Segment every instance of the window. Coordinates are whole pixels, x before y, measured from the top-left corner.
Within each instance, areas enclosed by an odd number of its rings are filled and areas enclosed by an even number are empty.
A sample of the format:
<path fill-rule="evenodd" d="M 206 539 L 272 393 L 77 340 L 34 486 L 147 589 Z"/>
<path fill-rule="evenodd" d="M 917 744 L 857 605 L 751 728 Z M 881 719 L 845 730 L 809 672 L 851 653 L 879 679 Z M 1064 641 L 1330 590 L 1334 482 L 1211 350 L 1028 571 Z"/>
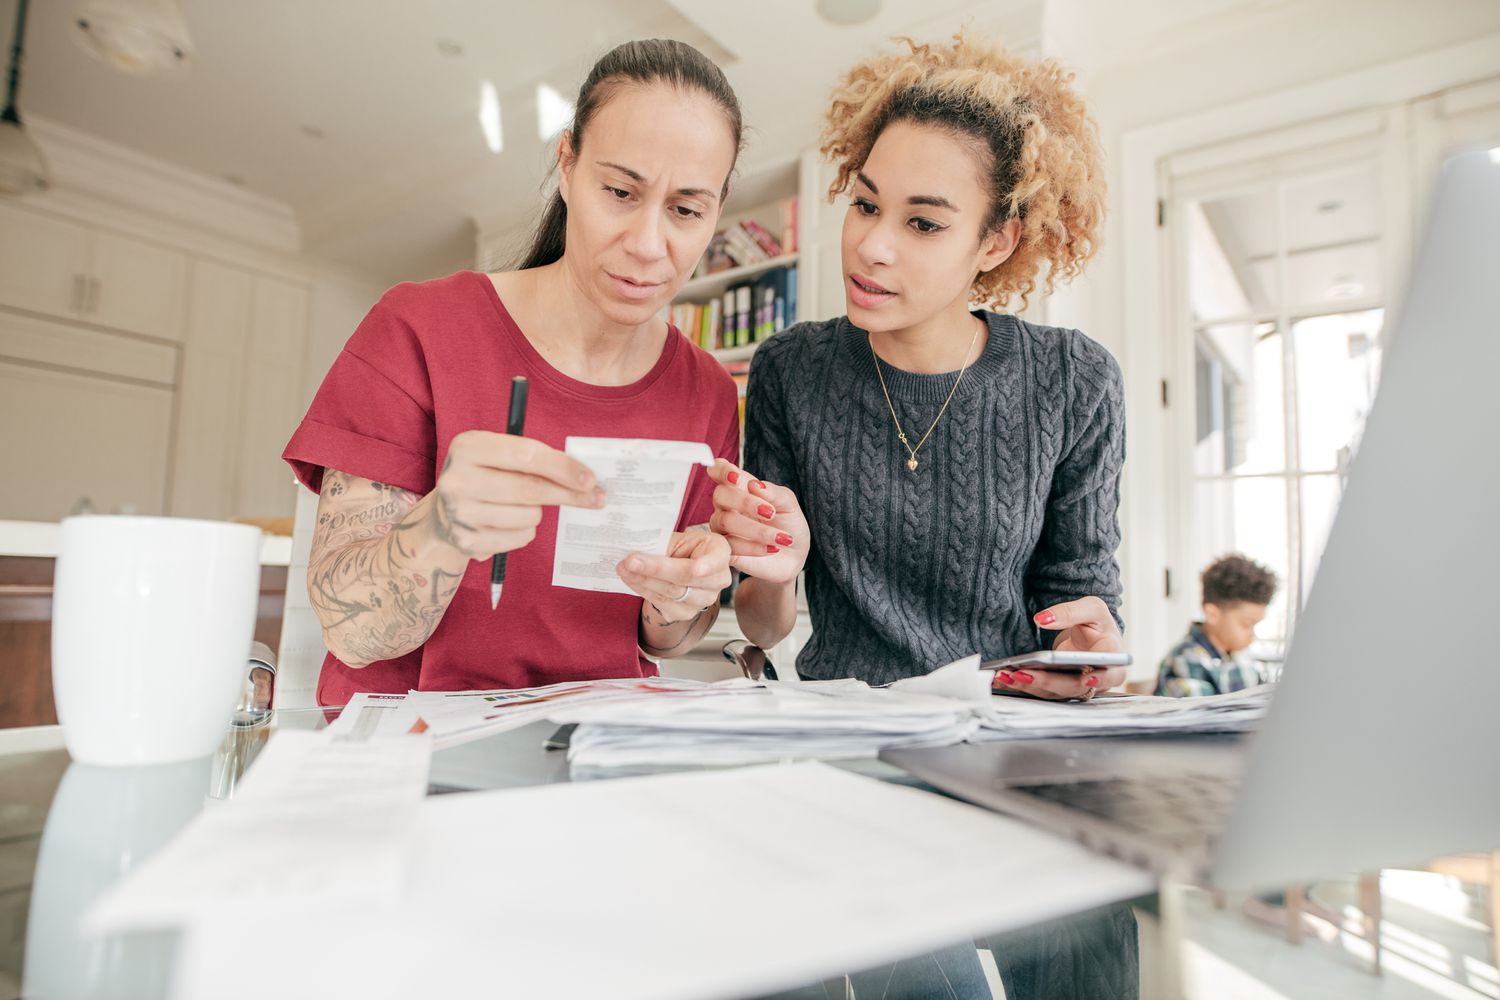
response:
<path fill-rule="evenodd" d="M 1281 585 L 1258 634 L 1257 654 L 1278 660 L 1308 590 L 1341 494 L 1342 480 L 1372 400 L 1378 375 L 1385 297 L 1381 184 L 1376 160 L 1306 170 L 1259 168 L 1260 178 L 1223 192 L 1210 191 L 1182 199 L 1181 267 L 1193 356 L 1195 396 L 1190 471 L 1192 497 L 1186 545 L 1196 571 L 1221 554 L 1238 550 L 1275 570 Z"/>

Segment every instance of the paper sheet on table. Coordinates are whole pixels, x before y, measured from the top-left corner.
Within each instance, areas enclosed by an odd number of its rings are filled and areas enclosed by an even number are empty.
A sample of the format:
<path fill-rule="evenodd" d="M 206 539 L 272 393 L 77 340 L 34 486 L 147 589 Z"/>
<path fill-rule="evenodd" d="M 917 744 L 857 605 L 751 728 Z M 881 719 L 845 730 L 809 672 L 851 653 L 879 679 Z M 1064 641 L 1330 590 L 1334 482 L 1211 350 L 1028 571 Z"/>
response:
<path fill-rule="evenodd" d="M 606 507 L 597 510 L 559 507 L 552 586 L 633 595 L 618 575 L 614 567 L 630 552 L 665 554 L 678 519 L 690 473 L 695 465 L 713 465 L 713 454 L 706 444 L 695 442 L 605 438 L 567 437 L 564 452 L 592 469 L 606 495 Z"/>
<path fill-rule="evenodd" d="M 569 746 L 569 763 L 581 767 L 630 767 L 639 766 L 754 763 L 791 757 L 846 758 L 874 757 L 882 748 L 893 746 L 941 746 L 960 742 L 977 728 L 972 704 L 943 696 L 909 691 L 874 689 L 858 681 L 767 682 L 763 687 L 739 691 L 736 697 L 704 697 L 693 699 L 636 699 L 559 707 L 553 721 L 579 722 Z"/>
<path fill-rule="evenodd" d="M 356 741 L 379 739 L 411 734 L 415 726 L 419 731 L 417 710 L 406 694 L 372 693 L 357 693 L 352 697 L 326 731 L 336 737 Z"/>
<path fill-rule="evenodd" d="M 692 697 L 756 687 L 754 683 L 740 678 L 713 683 L 681 678 L 621 678 L 563 683 L 522 689 L 452 692 L 411 692 L 407 697 L 412 711 L 420 718 L 440 748 L 514 729 L 534 722 L 551 719 L 577 705 L 643 699 Z"/>
<path fill-rule="evenodd" d="M 1014 820 L 923 791 L 864 778 L 815 763 L 601 781 L 430 798 L 421 804 L 421 828 L 407 891 L 396 908 L 288 912 L 260 926 L 243 919 L 208 922 L 191 930 L 179 949 L 175 997 L 262 1000 L 268 982 L 280 998 L 467 996 L 697 1000 L 765 994 L 934 950 L 981 934 L 1018 927 L 1152 891 L 1153 879 L 1145 873 Z M 247 941 L 255 942 L 254 975 L 243 974 Z"/>
<path fill-rule="evenodd" d="M 398 896 L 415 827 L 415 805 L 425 795 L 432 745 L 428 737 L 364 742 L 342 740 L 327 731 L 280 731 L 274 734 L 241 783 L 233 799 L 204 811 L 158 854 L 105 894 L 84 917 L 89 928 L 110 931 L 180 925 L 227 909 L 257 911 L 336 900 L 374 904 L 393 901 Z"/>
<path fill-rule="evenodd" d="M 970 738 L 972 742 L 1009 739 L 1030 739 L 1077 736 L 1116 736 L 1153 733 L 1231 733 L 1251 731 L 1260 723 L 1269 707 L 1275 685 L 1262 685 L 1227 694 L 1189 698 L 1170 698 L 1145 695 L 1101 695 L 1087 702 L 1057 702 L 1015 697 L 993 697 L 981 713 L 982 727 Z"/>

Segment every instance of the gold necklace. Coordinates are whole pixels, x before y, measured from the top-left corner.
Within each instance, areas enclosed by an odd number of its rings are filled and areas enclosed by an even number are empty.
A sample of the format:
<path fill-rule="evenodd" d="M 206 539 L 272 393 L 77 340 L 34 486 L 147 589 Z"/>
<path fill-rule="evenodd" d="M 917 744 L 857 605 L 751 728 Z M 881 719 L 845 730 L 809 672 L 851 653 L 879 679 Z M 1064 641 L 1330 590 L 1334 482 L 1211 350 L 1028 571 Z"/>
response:
<path fill-rule="evenodd" d="M 965 363 L 960 370 L 953 387 L 943 405 L 925 433 L 914 448 L 911 444 L 901 425 L 883 378 L 879 357 L 874 350 L 872 340 L 867 332 L 867 342 L 871 350 L 881 387 L 897 430 L 899 440 L 910 456 L 906 464 L 909 471 L 915 472 L 919 465 L 916 453 L 924 446 L 954 397 L 963 376 L 972 362 Z M 965 360 L 973 350 L 979 333 L 985 327 L 982 323 L 976 329 L 965 354 Z"/>

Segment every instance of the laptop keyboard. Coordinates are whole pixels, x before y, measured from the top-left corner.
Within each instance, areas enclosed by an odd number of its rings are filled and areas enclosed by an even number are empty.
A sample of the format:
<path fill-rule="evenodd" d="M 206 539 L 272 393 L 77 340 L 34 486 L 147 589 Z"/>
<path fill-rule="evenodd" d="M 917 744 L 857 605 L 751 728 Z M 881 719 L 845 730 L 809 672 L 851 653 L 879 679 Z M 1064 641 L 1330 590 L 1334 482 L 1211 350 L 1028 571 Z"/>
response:
<path fill-rule="evenodd" d="M 1215 839 L 1226 821 L 1236 786 L 1221 775 L 1183 774 L 1016 786 L 1012 790 L 1097 816 L 1137 834 L 1187 847 L 1205 845 Z"/>

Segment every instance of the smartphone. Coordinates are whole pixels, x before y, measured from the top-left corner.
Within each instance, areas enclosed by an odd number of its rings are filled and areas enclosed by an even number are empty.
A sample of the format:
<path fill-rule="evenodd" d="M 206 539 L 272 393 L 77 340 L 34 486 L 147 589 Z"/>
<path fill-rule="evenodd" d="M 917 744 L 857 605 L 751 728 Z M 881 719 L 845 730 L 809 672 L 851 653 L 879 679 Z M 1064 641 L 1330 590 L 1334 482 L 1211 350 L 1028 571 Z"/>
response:
<path fill-rule="evenodd" d="M 1132 661 L 1130 654 L 1120 653 L 1077 651 L 1043 650 L 982 662 L 981 669 L 1011 670 L 1025 668 L 1042 669 L 1061 672 L 1081 672 L 1086 668 L 1103 668 L 1129 665 Z"/>

